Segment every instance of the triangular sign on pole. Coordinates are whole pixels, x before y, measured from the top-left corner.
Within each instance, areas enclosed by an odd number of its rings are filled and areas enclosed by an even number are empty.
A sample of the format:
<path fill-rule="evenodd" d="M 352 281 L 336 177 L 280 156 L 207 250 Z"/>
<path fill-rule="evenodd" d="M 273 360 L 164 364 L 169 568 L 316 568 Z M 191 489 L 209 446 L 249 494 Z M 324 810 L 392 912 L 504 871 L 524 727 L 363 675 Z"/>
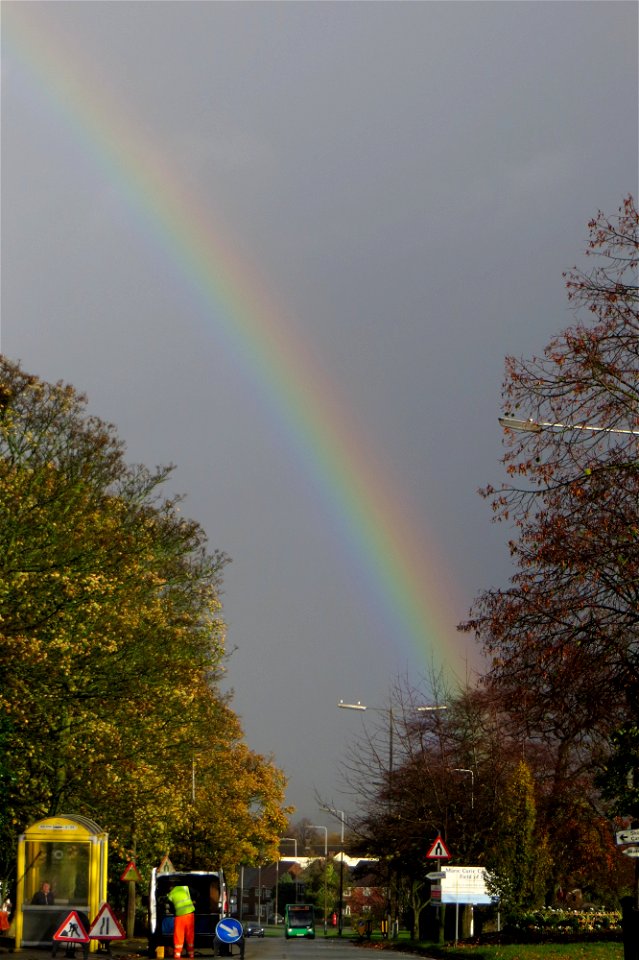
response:
<path fill-rule="evenodd" d="M 72 910 L 68 915 L 53 936 L 53 940 L 59 942 L 82 943 L 89 943 L 89 937 L 77 912 Z"/>
<path fill-rule="evenodd" d="M 125 939 L 126 935 L 121 925 L 110 906 L 107 902 L 103 902 L 96 917 L 91 924 L 88 935 L 90 939 L 101 940 L 116 940 Z"/>
<path fill-rule="evenodd" d="M 174 867 L 167 854 L 162 859 L 158 868 L 157 869 L 157 874 L 171 873 L 175 872 Z"/>
<path fill-rule="evenodd" d="M 120 878 L 121 881 L 136 882 L 141 882 L 142 878 L 134 861 L 129 861 Z"/>
<path fill-rule="evenodd" d="M 450 854 L 441 836 L 439 834 L 428 851 L 425 857 L 432 859 L 446 859 L 450 858 Z"/>

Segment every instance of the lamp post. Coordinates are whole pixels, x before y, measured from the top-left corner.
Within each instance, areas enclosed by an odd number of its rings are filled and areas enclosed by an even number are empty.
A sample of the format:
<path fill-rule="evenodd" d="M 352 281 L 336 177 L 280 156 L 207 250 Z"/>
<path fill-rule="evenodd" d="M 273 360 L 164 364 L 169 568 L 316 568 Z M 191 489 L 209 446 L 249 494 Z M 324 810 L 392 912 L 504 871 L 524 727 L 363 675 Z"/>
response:
<path fill-rule="evenodd" d="M 327 839 L 328 835 L 328 830 L 326 826 L 309 824 L 309 829 L 324 830 L 324 911 L 324 936 L 327 936 L 327 867 L 328 847 L 328 843 Z"/>
<path fill-rule="evenodd" d="M 394 723 L 394 715 L 392 705 L 385 707 L 369 706 L 358 701 L 355 703 L 347 703 L 342 700 L 337 703 L 338 708 L 351 710 L 362 711 L 370 710 L 388 714 L 389 722 L 389 760 L 388 783 L 389 805 L 390 806 L 391 783 L 393 768 Z M 447 710 L 447 705 L 421 705 L 414 708 L 419 712 L 426 712 L 443 710 Z"/>
<path fill-rule="evenodd" d="M 346 703 L 342 699 L 337 703 L 338 708 L 361 711 L 369 709 L 374 711 L 388 714 L 389 724 L 389 743 L 388 752 L 389 756 L 388 777 L 388 808 L 389 820 L 392 809 L 392 785 L 394 742 L 394 716 L 392 704 L 387 707 L 371 707 L 358 701 L 354 703 Z M 387 921 L 387 936 L 391 937 L 392 922 L 391 909 L 392 902 L 391 897 L 391 867 L 389 861 Z M 416 707 L 417 712 L 427 712 L 443 710 L 447 710 L 447 705 L 436 705 L 421 705 Z"/>
<path fill-rule="evenodd" d="M 278 839 L 280 839 L 280 843 L 284 841 L 292 842 L 294 845 L 294 857 L 297 858 L 297 838 L 289 837 L 282 837 Z"/>
<path fill-rule="evenodd" d="M 339 818 L 341 822 L 340 841 L 340 850 L 341 854 L 340 859 L 339 898 L 338 909 L 338 937 L 342 937 L 343 927 L 343 880 L 344 858 L 344 833 L 345 815 L 343 811 L 326 807 L 322 807 L 321 809 Z"/>
<path fill-rule="evenodd" d="M 277 923 L 277 916 L 279 912 L 279 863 L 280 855 L 278 849 L 278 856 L 276 859 L 276 874 L 275 897 L 275 911 L 274 909 L 275 917 L 275 923 Z M 286 841 L 291 841 L 294 845 L 294 855 L 297 860 L 297 838 L 289 837 L 281 837 L 279 842 Z"/>
<path fill-rule="evenodd" d="M 458 772 L 470 775 L 471 779 L 471 810 L 474 810 L 474 773 L 472 769 L 466 768 L 453 768 L 454 772 Z"/>

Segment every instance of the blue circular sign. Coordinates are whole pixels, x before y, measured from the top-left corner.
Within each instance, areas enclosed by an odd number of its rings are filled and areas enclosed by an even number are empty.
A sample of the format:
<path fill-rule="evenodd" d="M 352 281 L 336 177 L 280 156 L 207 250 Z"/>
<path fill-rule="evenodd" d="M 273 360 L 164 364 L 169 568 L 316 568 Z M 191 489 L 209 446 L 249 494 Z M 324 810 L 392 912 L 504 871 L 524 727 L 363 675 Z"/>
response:
<path fill-rule="evenodd" d="M 227 917 L 219 921 L 216 926 L 216 935 L 221 942 L 228 943 L 234 943 L 238 941 L 242 938 L 244 932 L 243 927 L 239 920 L 231 917 Z"/>

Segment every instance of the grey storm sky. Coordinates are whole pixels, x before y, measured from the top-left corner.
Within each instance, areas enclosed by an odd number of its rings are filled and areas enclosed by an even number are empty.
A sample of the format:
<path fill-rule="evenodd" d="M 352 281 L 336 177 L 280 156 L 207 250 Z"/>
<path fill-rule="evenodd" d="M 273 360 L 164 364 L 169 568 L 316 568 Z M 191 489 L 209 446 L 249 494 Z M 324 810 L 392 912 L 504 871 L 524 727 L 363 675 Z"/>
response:
<path fill-rule="evenodd" d="M 434 653 L 456 648 L 462 675 L 482 665 L 473 640 L 455 632 L 480 590 L 506 584 L 510 571 L 506 529 L 495 525 L 476 489 L 501 479 L 500 393 L 505 355 L 539 354 L 550 338 L 572 322 L 561 272 L 583 261 L 588 221 L 600 209 L 613 215 L 627 193 L 636 193 L 638 174 L 638 5 L 634 2 L 219 3 L 215 2 L 4 2 L 2 33 L 2 351 L 42 379 L 67 381 L 88 395 L 91 412 L 116 425 L 131 462 L 177 464 L 171 488 L 187 495 L 183 510 L 202 524 L 212 546 L 230 554 L 223 595 L 229 649 L 228 682 L 251 749 L 273 755 L 290 780 L 287 798 L 302 816 L 334 826 L 317 808 L 315 793 L 348 810 L 337 770 L 347 742 L 362 731 L 362 717 L 335 709 L 339 698 L 384 707 L 395 677 L 427 677 Z M 260 378 L 249 338 L 230 340 L 221 333 L 222 306 L 206 299 L 140 202 L 140 192 L 116 162 L 106 162 L 108 137 L 120 130 L 148 145 L 171 173 L 170 183 L 214 229 L 252 288 L 267 291 L 310 356 L 328 392 L 340 397 L 344 429 L 371 451 L 367 484 L 388 471 L 395 477 L 392 496 L 424 546 L 426 560 L 415 576 L 436 608 L 432 635 L 415 640 L 375 589 L 362 544 L 348 538 L 350 499 L 301 453 L 305 415 L 296 431 L 271 398 L 285 399 L 286 387 Z"/>

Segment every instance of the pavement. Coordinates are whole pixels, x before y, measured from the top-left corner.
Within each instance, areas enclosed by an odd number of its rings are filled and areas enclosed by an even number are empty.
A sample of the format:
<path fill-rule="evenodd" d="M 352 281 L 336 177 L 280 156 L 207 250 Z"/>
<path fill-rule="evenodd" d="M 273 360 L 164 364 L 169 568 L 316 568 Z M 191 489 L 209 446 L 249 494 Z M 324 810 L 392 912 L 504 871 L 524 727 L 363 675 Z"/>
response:
<path fill-rule="evenodd" d="M 97 950 L 89 954 L 90 960 L 112 957 L 116 960 L 132 960 L 147 956 L 147 938 L 133 938 L 135 939 L 116 940 L 106 943 Z M 15 950 L 14 941 L 5 938 L 0 938 L 0 956 L 9 955 L 16 960 L 49 960 L 52 955 L 51 947 L 23 947 Z M 60 943 L 56 955 L 56 960 L 67 960 L 75 955 L 75 960 L 83 960 L 83 951 L 80 945 L 74 948 L 67 949 L 66 944 Z"/>

